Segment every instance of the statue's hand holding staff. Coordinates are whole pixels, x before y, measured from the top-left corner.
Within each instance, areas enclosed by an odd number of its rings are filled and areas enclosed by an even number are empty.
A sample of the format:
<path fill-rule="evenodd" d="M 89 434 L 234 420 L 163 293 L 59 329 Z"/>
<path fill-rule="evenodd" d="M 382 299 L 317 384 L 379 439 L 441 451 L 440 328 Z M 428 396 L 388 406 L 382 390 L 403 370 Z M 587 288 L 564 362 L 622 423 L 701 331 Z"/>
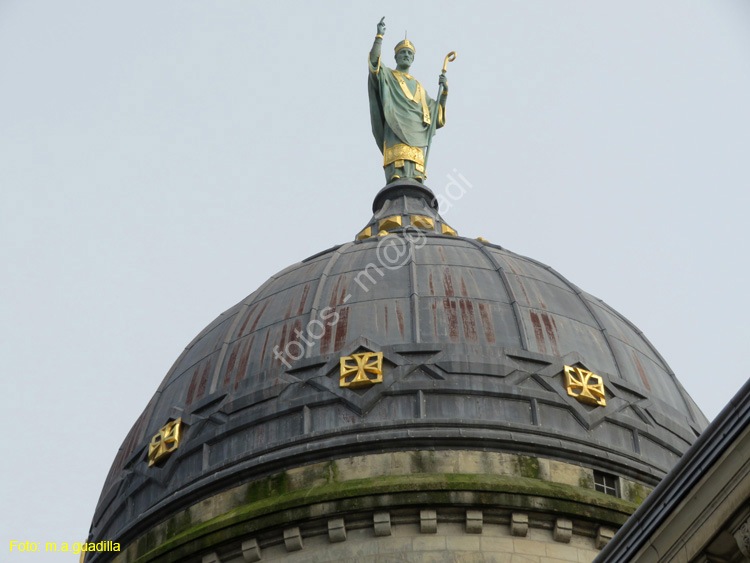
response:
<path fill-rule="evenodd" d="M 448 86 L 447 79 L 446 75 L 444 73 L 439 76 L 439 88 L 442 87 L 443 92 L 447 94 L 448 90 Z"/>

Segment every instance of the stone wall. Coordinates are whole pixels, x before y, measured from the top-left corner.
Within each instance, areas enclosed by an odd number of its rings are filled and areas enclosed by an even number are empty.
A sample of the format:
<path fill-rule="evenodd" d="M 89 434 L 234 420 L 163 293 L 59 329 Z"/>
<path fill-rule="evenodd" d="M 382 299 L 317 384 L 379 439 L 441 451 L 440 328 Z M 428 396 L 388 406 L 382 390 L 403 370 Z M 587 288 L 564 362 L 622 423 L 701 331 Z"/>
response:
<path fill-rule="evenodd" d="M 307 465 L 255 480 L 200 501 L 156 525 L 125 547 L 115 562 L 201 563 L 203 557 L 212 556 L 222 562 L 242 557 L 244 561 L 283 559 L 291 561 L 367 561 L 359 557 L 375 557 L 372 561 L 442 561 L 459 545 L 477 561 L 506 561 L 499 554 L 528 557 L 519 561 L 551 563 L 565 552 L 579 562 L 593 559 L 594 549 L 601 548 L 650 491 L 642 485 L 620 478 L 624 499 L 594 491 L 592 469 L 559 461 L 508 453 L 461 450 L 425 450 L 363 455 Z M 396 559 L 382 551 L 398 547 L 411 555 Z M 351 550 L 365 550 L 353 560 Z M 498 549 L 487 552 L 490 544 Z"/>
<path fill-rule="evenodd" d="M 514 536 L 509 525 L 485 524 L 479 533 L 468 533 L 465 524 L 453 522 L 438 522 L 435 532 L 422 532 L 419 523 L 391 524 L 390 535 L 377 536 L 375 527 L 348 530 L 333 543 L 329 534 L 321 534 L 301 541 L 291 533 L 287 537 L 288 541 L 260 550 L 255 543 L 246 544 L 246 553 L 212 553 L 203 557 L 202 563 L 243 563 L 255 561 L 262 555 L 262 561 L 283 561 L 287 563 L 332 563 L 336 562 L 379 563 L 455 563 L 560 563 L 565 562 L 590 563 L 598 553 L 597 538 L 573 534 L 565 541 L 555 541 L 555 530 L 532 528 L 528 529 L 525 536 Z"/>

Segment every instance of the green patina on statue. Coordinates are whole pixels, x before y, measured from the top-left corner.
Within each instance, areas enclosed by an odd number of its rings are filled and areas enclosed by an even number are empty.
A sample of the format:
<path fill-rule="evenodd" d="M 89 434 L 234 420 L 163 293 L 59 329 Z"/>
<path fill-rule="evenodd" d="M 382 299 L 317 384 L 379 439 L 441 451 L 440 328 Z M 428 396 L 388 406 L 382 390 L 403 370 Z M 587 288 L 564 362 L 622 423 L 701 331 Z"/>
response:
<path fill-rule="evenodd" d="M 415 46 L 406 38 L 395 46 L 396 70 L 381 66 L 381 46 L 386 27 L 383 17 L 377 25 L 377 34 L 369 55 L 369 70 L 368 91 L 373 135 L 384 157 L 384 169 L 387 183 L 400 179 L 409 179 L 423 182 L 426 176 L 425 170 L 430 141 L 436 127 L 440 129 L 445 123 L 445 108 L 448 91 L 448 86 L 444 68 L 439 80 L 439 103 L 428 96 L 423 86 L 408 73 L 415 56 Z M 451 53 L 445 60 L 453 60 L 455 53 Z"/>

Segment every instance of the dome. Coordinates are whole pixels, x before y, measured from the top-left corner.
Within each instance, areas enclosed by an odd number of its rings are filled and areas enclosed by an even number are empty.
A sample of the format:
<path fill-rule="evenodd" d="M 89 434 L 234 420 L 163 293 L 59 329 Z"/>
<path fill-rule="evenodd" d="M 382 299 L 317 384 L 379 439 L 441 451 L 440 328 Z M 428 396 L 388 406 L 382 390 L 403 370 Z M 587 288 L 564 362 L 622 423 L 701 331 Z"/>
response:
<path fill-rule="evenodd" d="M 287 469 L 332 459 L 405 450 L 466 450 L 523 454 L 606 471 L 651 488 L 666 474 L 708 423 L 657 350 L 636 326 L 599 299 L 589 295 L 548 266 L 488 242 L 460 237 L 441 217 L 431 193 L 416 182 L 390 184 L 375 197 L 373 216 L 355 240 L 316 254 L 277 273 L 246 298 L 217 317 L 186 347 L 125 439 L 106 480 L 91 528 L 91 538 L 132 541 L 172 514 L 230 487 Z M 600 376 L 607 406 L 581 401 L 565 388 L 566 365 Z M 149 467 L 149 445 L 167 422 L 181 421 L 180 446 L 162 463 Z M 381 372 L 360 386 L 342 376 L 345 359 L 357 354 L 382 355 Z"/>

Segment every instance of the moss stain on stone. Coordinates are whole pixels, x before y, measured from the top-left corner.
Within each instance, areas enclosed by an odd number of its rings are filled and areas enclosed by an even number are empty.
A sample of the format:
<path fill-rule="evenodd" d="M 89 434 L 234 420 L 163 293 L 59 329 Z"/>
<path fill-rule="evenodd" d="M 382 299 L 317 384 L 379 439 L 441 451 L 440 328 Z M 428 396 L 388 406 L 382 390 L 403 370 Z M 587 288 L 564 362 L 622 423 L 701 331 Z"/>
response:
<path fill-rule="evenodd" d="M 625 488 L 624 495 L 625 499 L 638 505 L 642 504 L 645 499 L 651 491 L 650 489 L 641 484 L 628 481 L 623 481 L 624 487 Z"/>
<path fill-rule="evenodd" d="M 583 473 L 579 479 L 579 487 L 585 489 L 589 489 L 594 490 L 595 488 L 594 483 L 593 474 L 587 473 Z"/>
<path fill-rule="evenodd" d="M 431 450 L 425 451 L 413 451 L 410 456 L 412 469 L 414 473 L 436 473 L 438 462 L 436 459 L 436 452 Z"/>
<path fill-rule="evenodd" d="M 522 476 L 522 477 L 538 479 L 540 475 L 539 464 L 539 460 L 535 457 L 519 455 L 516 459 L 516 462 L 518 466 L 518 474 Z"/>
<path fill-rule="evenodd" d="M 326 463 L 326 467 L 325 470 L 327 478 L 327 484 L 335 483 L 339 481 L 339 469 L 336 461 L 331 461 Z"/>
<path fill-rule="evenodd" d="M 246 489 L 244 497 L 247 504 L 271 497 L 282 495 L 289 491 L 288 475 L 285 471 L 271 476 L 248 483 Z"/>

